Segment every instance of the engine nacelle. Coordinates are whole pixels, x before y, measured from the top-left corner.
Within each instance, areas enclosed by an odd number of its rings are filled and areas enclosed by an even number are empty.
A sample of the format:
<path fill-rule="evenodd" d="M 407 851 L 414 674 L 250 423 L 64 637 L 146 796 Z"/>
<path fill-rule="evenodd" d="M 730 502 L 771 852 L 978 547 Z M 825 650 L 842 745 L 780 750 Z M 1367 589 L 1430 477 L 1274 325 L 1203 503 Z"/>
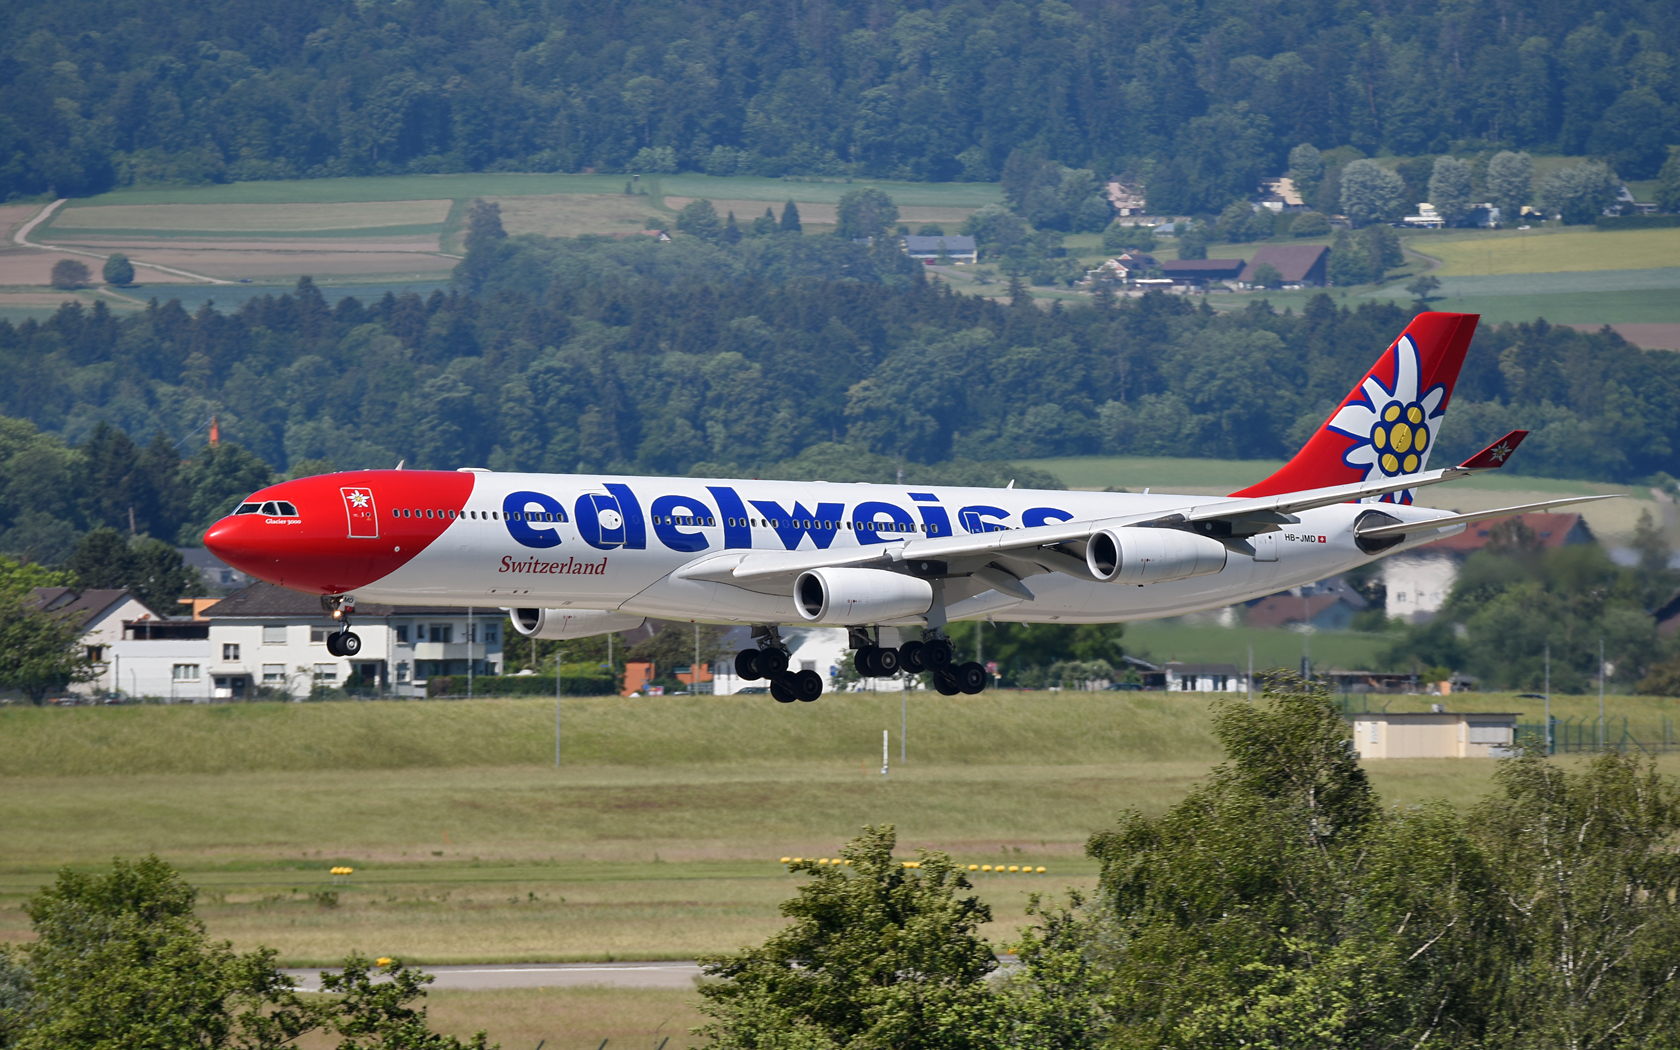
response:
<path fill-rule="evenodd" d="M 856 625 L 882 622 L 925 614 L 932 607 L 933 591 L 930 581 L 899 573 L 876 569 L 838 567 L 811 570 L 801 573 L 795 584 L 795 604 L 802 618 L 810 622 L 835 625 Z"/>
<path fill-rule="evenodd" d="M 522 636 L 544 640 L 566 640 L 637 629 L 645 623 L 645 617 L 600 610 L 513 608 L 507 610 L 515 630 Z"/>
<path fill-rule="evenodd" d="M 1087 565 L 1092 574 L 1100 581 L 1141 585 L 1168 582 L 1216 573 L 1225 568 L 1228 550 L 1221 542 L 1177 529 L 1129 527 L 1101 530 L 1087 544 Z"/>

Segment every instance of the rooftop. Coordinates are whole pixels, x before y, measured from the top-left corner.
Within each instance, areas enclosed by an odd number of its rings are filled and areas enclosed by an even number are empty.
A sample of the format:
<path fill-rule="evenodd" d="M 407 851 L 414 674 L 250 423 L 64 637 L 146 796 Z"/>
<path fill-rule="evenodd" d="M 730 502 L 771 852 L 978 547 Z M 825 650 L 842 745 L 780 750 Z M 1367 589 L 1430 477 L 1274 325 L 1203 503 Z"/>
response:
<path fill-rule="evenodd" d="M 1299 283 L 1308 279 L 1312 271 L 1328 253 L 1328 248 L 1322 245 L 1266 245 L 1258 248 L 1253 258 L 1241 273 L 1240 281 L 1252 283 L 1255 271 L 1262 265 L 1271 265 L 1280 275 L 1284 283 Z"/>

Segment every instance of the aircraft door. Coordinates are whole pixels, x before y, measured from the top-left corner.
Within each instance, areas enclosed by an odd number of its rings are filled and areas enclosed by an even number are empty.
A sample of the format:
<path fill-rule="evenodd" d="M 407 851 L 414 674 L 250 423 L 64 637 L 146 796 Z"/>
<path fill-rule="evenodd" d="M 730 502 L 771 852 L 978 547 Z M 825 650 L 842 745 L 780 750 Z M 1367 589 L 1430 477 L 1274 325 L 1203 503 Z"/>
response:
<path fill-rule="evenodd" d="M 579 496 L 575 505 L 577 526 L 580 536 L 587 544 L 598 549 L 614 549 L 624 546 L 626 539 L 626 517 L 618 499 L 607 492 L 587 492 Z"/>
<path fill-rule="evenodd" d="M 1260 533 L 1250 537 L 1249 541 L 1256 551 L 1254 559 L 1257 562 L 1276 562 L 1278 558 L 1277 540 L 1280 534 L 1276 531 Z"/>

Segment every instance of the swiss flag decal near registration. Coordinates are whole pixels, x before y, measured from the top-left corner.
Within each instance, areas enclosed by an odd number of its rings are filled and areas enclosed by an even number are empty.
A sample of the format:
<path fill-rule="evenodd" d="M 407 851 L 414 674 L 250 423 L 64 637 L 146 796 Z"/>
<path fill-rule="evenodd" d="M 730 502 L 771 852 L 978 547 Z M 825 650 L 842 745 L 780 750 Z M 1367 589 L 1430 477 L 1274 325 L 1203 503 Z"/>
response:
<path fill-rule="evenodd" d="M 341 488 L 349 524 L 348 534 L 350 538 L 378 538 L 378 520 L 372 490 L 368 488 L 355 487 Z"/>

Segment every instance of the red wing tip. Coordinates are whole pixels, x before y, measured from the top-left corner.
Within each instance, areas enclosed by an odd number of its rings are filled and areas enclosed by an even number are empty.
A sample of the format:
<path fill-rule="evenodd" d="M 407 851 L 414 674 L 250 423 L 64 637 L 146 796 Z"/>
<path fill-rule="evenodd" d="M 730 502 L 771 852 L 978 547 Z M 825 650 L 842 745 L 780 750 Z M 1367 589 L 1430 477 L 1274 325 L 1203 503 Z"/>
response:
<path fill-rule="evenodd" d="M 1460 465 L 1462 469 L 1496 469 L 1503 466 L 1528 434 L 1527 430 L 1514 430 L 1488 446 Z"/>

